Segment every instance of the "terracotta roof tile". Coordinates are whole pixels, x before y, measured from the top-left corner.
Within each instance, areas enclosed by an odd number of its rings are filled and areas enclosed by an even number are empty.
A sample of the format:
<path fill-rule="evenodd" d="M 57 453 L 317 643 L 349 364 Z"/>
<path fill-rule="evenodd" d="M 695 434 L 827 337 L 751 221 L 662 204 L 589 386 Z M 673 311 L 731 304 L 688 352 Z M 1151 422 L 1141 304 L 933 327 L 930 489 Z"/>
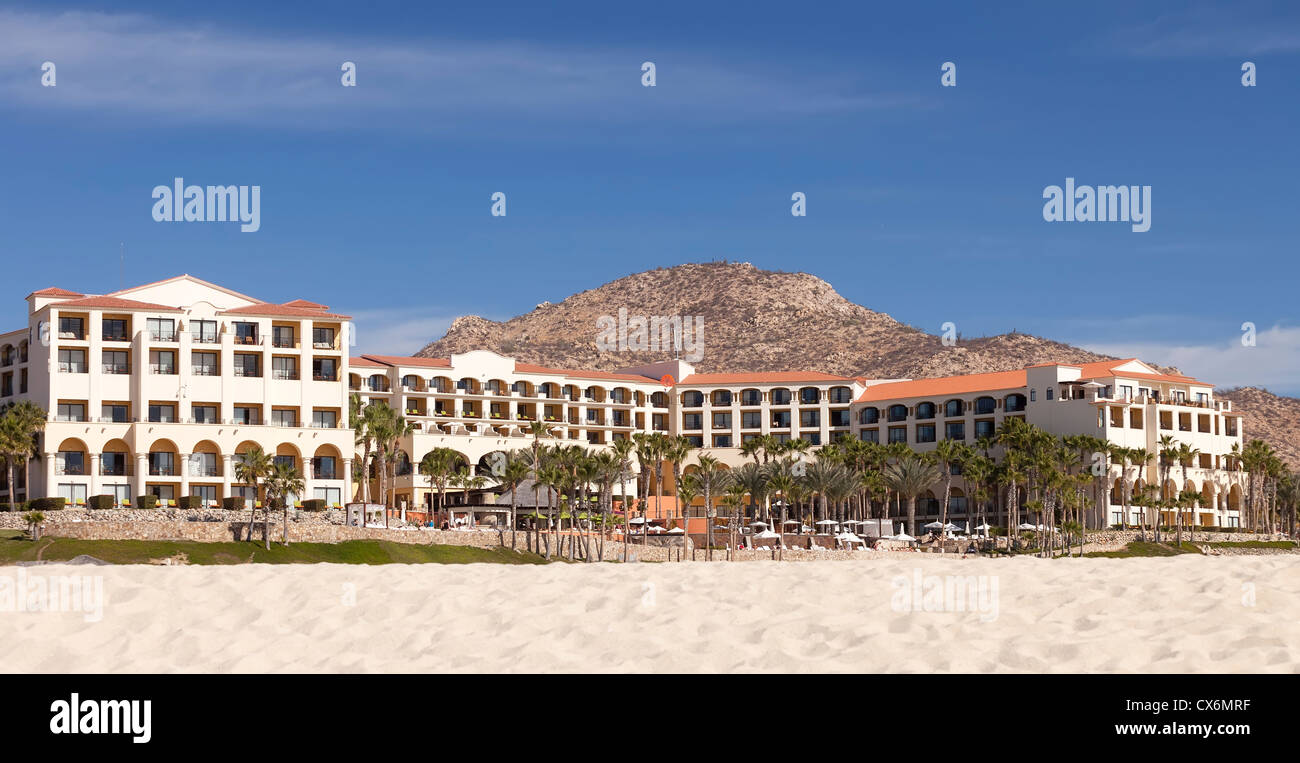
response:
<path fill-rule="evenodd" d="M 283 306 L 303 308 L 319 310 L 328 310 L 328 306 L 318 303 L 302 299 L 297 299 L 283 303 Z"/>
<path fill-rule="evenodd" d="M 749 383 L 759 384 L 770 383 L 833 382 L 851 382 L 855 380 L 851 377 L 843 377 L 811 371 L 782 371 L 778 372 L 692 374 L 679 381 L 678 385 L 740 384 Z"/>
<path fill-rule="evenodd" d="M 451 368 L 450 358 L 430 358 L 407 356 L 398 356 L 367 354 L 363 354 L 361 358 L 386 366 L 430 367 L 435 368 Z"/>
<path fill-rule="evenodd" d="M 901 398 L 937 396 L 1020 388 L 1026 385 L 1026 373 L 1024 369 L 1016 371 L 997 372 L 884 383 L 869 386 L 855 402 L 874 402 Z"/>
<path fill-rule="evenodd" d="M 83 298 L 56 302 L 49 305 L 60 309 L 67 308 L 83 308 L 106 309 L 163 311 L 181 312 L 181 308 L 177 307 L 107 296 L 94 296 Z"/>
<path fill-rule="evenodd" d="M 586 370 L 557 369 L 531 364 L 523 363 L 516 361 L 515 368 L 515 373 L 532 373 L 561 375 L 576 378 L 599 380 L 612 380 L 642 383 L 655 383 L 659 381 L 645 376 L 622 373 Z"/>
<path fill-rule="evenodd" d="M 306 308 L 268 303 L 261 303 L 222 311 L 222 314 L 276 317 L 327 318 L 342 320 L 349 320 L 350 316 L 325 312 L 319 309 Z"/>
<path fill-rule="evenodd" d="M 49 287 L 32 293 L 28 296 L 48 296 L 71 297 L 81 297 L 86 295 L 56 287 Z"/>

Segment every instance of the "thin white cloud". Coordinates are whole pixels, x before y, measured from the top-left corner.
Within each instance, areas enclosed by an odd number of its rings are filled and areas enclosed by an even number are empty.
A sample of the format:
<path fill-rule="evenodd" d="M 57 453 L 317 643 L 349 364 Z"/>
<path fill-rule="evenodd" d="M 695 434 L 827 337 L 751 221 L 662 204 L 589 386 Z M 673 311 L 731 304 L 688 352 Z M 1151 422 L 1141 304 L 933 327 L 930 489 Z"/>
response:
<path fill-rule="evenodd" d="M 1276 393 L 1300 394 L 1300 327 L 1275 326 L 1257 331 L 1254 346 L 1244 346 L 1240 337 L 1226 339 L 1220 344 L 1188 344 L 1151 341 L 1107 341 L 1082 344 L 1087 350 L 1120 357 L 1137 357 L 1156 364 L 1176 366 L 1183 372 L 1221 387 L 1253 386 L 1267 388 Z"/>
<path fill-rule="evenodd" d="M 352 311 L 356 345 L 351 350 L 353 355 L 363 354 L 410 355 L 422 348 L 427 344 L 442 337 L 450 326 L 455 316 L 446 316 L 421 307 L 406 308 L 388 308 Z"/>
<path fill-rule="evenodd" d="M 352 127 L 444 128 L 484 118 L 593 122 L 650 123 L 658 120 L 737 123 L 758 115 L 803 115 L 922 105 L 918 97 L 865 92 L 863 74 L 851 71 L 796 71 L 787 61 L 778 67 L 761 61 L 711 60 L 695 52 L 573 48 L 508 41 L 498 42 L 286 38 L 207 25 L 182 25 L 149 16 L 81 12 L 54 14 L 0 10 L 0 96 L 10 104 L 30 109 L 82 110 L 117 119 L 331 128 Z M 641 87 L 641 63 L 649 58 L 657 63 L 657 87 Z M 345 60 L 357 64 L 357 87 L 342 87 L 340 67 Z M 57 87 L 39 85 L 43 61 L 57 64 Z"/>
<path fill-rule="evenodd" d="M 1278 19 L 1267 11 L 1243 6 L 1231 6 L 1224 8 L 1201 7 L 1162 15 L 1150 22 L 1122 29 L 1110 35 L 1105 43 L 1107 47 L 1129 56 L 1156 58 L 1179 58 L 1209 56 L 1246 55 L 1254 56 L 1289 53 L 1300 51 L 1300 26 L 1292 19 Z"/>

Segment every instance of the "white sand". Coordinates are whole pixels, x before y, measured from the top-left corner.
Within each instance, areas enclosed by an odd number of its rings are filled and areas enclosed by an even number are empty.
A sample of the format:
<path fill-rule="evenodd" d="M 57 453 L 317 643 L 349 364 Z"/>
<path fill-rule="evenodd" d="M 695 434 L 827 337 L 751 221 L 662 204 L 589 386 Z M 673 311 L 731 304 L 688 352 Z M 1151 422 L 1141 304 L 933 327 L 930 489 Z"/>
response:
<path fill-rule="evenodd" d="M 506 566 L 502 565 L 252 565 L 232 567 L 96 567 L 52 565 L 26 569 L 27 574 L 103 575 L 106 601 L 102 622 L 90 623 L 76 613 L 0 613 L 0 671 L 104 672 L 111 671 L 910 671 L 1300 672 L 1300 556 L 1104 560 L 956 560 L 910 556 L 905 559 L 857 562 Z M 911 580 L 916 570 L 927 575 L 991 575 L 998 581 L 996 618 L 972 612 L 897 612 L 895 575 Z M 0 575 L 13 578 L 18 568 L 4 567 Z"/>

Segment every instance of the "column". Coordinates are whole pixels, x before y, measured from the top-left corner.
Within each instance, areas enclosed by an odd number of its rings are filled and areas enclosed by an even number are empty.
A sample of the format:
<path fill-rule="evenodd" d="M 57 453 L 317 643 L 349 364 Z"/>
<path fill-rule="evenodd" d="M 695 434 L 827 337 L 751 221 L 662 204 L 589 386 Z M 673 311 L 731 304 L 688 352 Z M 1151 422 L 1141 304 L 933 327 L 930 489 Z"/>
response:
<path fill-rule="evenodd" d="M 56 463 L 57 453 L 51 452 L 44 452 L 45 481 L 43 497 L 51 497 L 57 495 L 56 470 Z M 26 494 L 29 501 L 38 496 L 33 485 L 28 484 Z M 16 495 L 16 484 L 12 487 L 12 493 Z M 18 478 L 15 473 L 15 484 Z"/>
<path fill-rule="evenodd" d="M 179 498 L 190 495 L 190 479 L 192 470 L 192 466 L 191 462 L 192 454 L 188 453 L 177 454 L 179 459 L 178 470 L 181 481 Z"/>
<path fill-rule="evenodd" d="M 130 497 L 134 506 L 137 497 L 145 494 L 146 490 L 146 484 L 148 473 L 148 453 L 135 453 L 136 461 L 133 482 L 133 487 L 134 495 Z"/>
<path fill-rule="evenodd" d="M 232 484 L 233 468 L 233 455 L 228 453 L 221 456 L 222 462 L 222 479 L 221 498 L 232 496 L 231 488 Z"/>
<path fill-rule="evenodd" d="M 98 494 L 99 477 L 101 457 L 99 453 L 92 452 L 88 454 L 89 458 L 88 483 L 88 497 Z"/>
<path fill-rule="evenodd" d="M 343 468 L 343 476 L 344 486 L 340 500 L 344 504 L 353 500 L 353 481 L 352 477 L 353 467 L 353 458 L 346 458 L 342 460 Z"/>

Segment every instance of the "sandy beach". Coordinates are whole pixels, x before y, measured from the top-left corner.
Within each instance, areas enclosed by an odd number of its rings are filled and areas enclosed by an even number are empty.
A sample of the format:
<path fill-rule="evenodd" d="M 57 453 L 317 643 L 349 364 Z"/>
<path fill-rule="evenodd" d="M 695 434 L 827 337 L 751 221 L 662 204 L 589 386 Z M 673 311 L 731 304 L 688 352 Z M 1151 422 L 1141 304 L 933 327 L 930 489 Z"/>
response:
<path fill-rule="evenodd" d="M 79 612 L 0 611 L 0 670 L 11 672 L 327 672 L 522 671 L 849 672 L 1300 672 L 1300 556 L 1270 556 L 1055 560 L 953 560 L 911 555 L 904 559 L 807 563 L 555 564 L 543 567 L 499 565 L 251 565 L 231 567 L 49 565 L 0 568 L 0 578 L 103 575 L 102 620 Z M 942 594 L 946 576 L 969 576 L 976 595 Z"/>

